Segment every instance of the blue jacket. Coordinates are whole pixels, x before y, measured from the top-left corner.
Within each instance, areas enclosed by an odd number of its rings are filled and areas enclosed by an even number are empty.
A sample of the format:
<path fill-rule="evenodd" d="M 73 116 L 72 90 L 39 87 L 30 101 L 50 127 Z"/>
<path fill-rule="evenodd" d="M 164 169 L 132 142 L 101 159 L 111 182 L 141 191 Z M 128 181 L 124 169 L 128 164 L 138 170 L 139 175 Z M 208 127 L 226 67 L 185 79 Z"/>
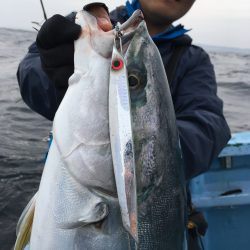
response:
<path fill-rule="evenodd" d="M 155 39 L 155 42 L 160 52 L 164 64 L 167 64 L 176 45 L 187 46 L 180 59 L 170 87 L 177 120 L 177 126 L 179 131 L 182 150 L 185 162 L 186 179 L 188 179 L 208 170 L 212 160 L 217 156 L 230 138 L 230 131 L 223 115 L 223 104 L 217 95 L 217 87 L 213 65 L 211 63 L 208 54 L 201 48 L 191 44 L 191 38 L 186 35 L 182 34 L 177 37 L 173 36 L 168 39 Z M 40 56 L 35 43 L 30 46 L 27 54 L 18 67 L 17 77 L 23 99 L 30 108 L 52 121 L 56 111 L 67 89 L 58 91 L 41 68 Z M 111 13 L 111 19 L 114 23 L 118 21 L 123 22 L 129 17 L 125 7 L 119 7 Z M 69 17 L 71 20 L 74 16 L 73 12 Z"/>

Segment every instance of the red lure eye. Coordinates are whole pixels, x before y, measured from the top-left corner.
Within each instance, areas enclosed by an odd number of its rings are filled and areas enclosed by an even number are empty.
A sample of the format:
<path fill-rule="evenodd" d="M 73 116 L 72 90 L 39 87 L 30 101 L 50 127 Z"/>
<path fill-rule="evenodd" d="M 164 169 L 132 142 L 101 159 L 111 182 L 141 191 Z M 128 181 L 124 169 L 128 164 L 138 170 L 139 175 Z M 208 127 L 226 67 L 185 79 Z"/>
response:
<path fill-rule="evenodd" d="M 112 69 L 116 71 L 117 71 L 123 68 L 123 60 L 119 59 L 116 59 L 112 61 Z"/>

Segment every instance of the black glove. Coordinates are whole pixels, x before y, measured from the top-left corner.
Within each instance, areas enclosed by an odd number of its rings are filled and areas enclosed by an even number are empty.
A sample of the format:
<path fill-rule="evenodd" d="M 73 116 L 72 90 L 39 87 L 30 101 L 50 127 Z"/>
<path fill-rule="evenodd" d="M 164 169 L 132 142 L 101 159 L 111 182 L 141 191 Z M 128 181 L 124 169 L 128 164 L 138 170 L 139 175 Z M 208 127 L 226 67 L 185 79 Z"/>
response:
<path fill-rule="evenodd" d="M 60 15 L 54 15 L 45 22 L 38 33 L 36 41 L 40 56 L 43 69 L 55 85 L 56 89 L 67 89 L 68 85 L 68 81 L 69 77 L 73 74 L 74 70 L 74 42 L 79 36 L 81 32 L 81 26 L 76 24 L 75 23 Z"/>

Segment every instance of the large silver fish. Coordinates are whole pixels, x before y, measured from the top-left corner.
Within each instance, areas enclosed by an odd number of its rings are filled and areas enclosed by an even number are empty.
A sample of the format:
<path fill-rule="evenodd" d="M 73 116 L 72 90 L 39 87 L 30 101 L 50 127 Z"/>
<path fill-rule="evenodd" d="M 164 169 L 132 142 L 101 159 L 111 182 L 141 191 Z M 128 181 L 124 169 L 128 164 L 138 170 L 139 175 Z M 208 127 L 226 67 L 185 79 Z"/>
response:
<path fill-rule="evenodd" d="M 30 250 L 69 250 L 77 249 L 96 250 L 158 249 L 183 250 L 185 225 L 185 197 L 184 172 L 181 160 L 173 106 L 166 76 L 160 55 L 149 35 L 144 21 L 139 18 L 140 14 L 136 13 L 126 24 L 120 27 L 121 46 L 114 44 L 116 32 L 103 32 L 98 27 L 95 18 L 83 10 L 76 15 L 76 22 L 82 26 L 82 35 L 75 43 L 75 71 L 69 82 L 69 88 L 56 114 L 53 125 L 54 139 L 49 152 L 36 200 L 30 243 Z M 129 84 L 129 95 L 124 96 L 122 91 L 114 92 L 124 100 L 130 98 L 129 102 L 120 103 L 114 95 L 110 97 L 118 78 L 123 80 L 125 71 L 125 83 Z M 26 220 L 32 218 L 31 209 L 35 206 L 29 205 L 23 220 L 20 224 L 16 249 L 27 241 L 23 241 L 23 231 L 27 232 Z M 127 149 L 123 153 L 122 134 L 124 140 L 128 139 Z M 125 104 L 124 109 L 130 112 L 122 113 L 118 106 Z M 125 120 L 131 116 L 131 121 Z M 120 131 L 130 131 L 124 134 Z M 116 153 L 117 146 L 120 152 Z M 126 122 L 131 125 L 124 126 Z M 115 134 L 110 135 L 109 131 Z"/>
<path fill-rule="evenodd" d="M 176 119 L 169 87 L 161 57 L 157 48 L 154 44 L 148 33 L 144 22 L 142 22 L 137 29 L 135 34 L 126 53 L 125 59 L 127 67 L 130 86 L 130 92 L 132 116 L 132 123 L 135 154 L 136 177 L 137 187 L 137 199 L 138 227 L 139 249 L 147 250 L 152 249 L 163 250 L 175 250 L 184 249 L 185 245 L 184 235 L 185 227 L 185 218 L 186 196 L 183 165 L 180 152 L 178 135 L 176 125 Z"/>

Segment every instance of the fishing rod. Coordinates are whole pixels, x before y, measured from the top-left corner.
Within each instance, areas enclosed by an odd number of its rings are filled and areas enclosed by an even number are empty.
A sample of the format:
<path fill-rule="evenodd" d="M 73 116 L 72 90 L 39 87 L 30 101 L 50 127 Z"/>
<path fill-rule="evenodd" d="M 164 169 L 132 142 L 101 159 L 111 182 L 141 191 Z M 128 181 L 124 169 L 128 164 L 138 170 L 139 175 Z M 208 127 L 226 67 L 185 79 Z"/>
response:
<path fill-rule="evenodd" d="M 40 3 L 42 8 L 44 19 L 47 20 L 47 15 L 44 7 L 43 0 L 40 0 Z M 40 31 L 39 30 L 41 26 L 42 25 L 38 22 L 34 21 L 30 22 L 36 26 L 38 27 L 34 27 L 33 25 L 33 27 L 36 31 Z"/>
<path fill-rule="evenodd" d="M 47 17 L 46 12 L 44 7 L 43 0 L 40 0 L 41 5 L 43 12 L 43 14 L 46 21 L 47 19 Z"/>

